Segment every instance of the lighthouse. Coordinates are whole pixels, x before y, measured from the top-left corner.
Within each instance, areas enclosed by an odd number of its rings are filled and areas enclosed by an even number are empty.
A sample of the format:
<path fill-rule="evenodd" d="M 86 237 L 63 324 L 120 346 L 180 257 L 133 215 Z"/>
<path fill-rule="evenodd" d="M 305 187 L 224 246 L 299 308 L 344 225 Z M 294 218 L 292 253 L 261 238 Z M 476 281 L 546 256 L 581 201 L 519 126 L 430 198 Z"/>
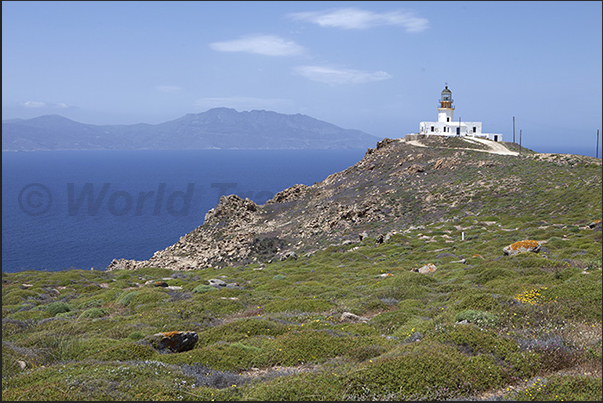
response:
<path fill-rule="evenodd" d="M 438 118 L 437 122 L 420 122 L 420 129 L 418 134 L 429 135 L 460 136 L 465 136 L 488 139 L 498 142 L 503 140 L 503 134 L 482 133 L 482 122 L 468 122 L 454 121 L 454 114 L 455 108 L 453 104 L 452 92 L 446 83 L 444 90 L 442 90 L 438 108 Z"/>
<path fill-rule="evenodd" d="M 452 94 L 451 90 L 449 90 L 447 84 L 442 92 L 441 91 L 440 106 L 438 109 L 438 122 L 452 122 L 454 121 L 453 117 L 454 109 L 453 103 Z"/>

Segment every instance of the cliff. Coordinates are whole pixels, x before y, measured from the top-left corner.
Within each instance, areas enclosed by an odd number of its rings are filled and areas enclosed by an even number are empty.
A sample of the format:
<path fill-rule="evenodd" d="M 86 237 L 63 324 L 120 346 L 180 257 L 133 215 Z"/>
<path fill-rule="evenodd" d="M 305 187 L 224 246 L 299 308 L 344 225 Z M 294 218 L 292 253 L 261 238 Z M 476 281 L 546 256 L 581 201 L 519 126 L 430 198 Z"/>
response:
<path fill-rule="evenodd" d="M 382 240 L 392 234 L 429 223 L 450 221 L 470 215 L 481 216 L 505 216 L 523 214 L 554 217 L 572 209 L 573 204 L 585 202 L 576 196 L 576 189 L 564 187 L 559 178 L 580 174 L 583 181 L 599 194 L 601 190 L 600 169 L 582 172 L 578 167 L 601 166 L 601 160 L 584 156 L 535 153 L 529 150 L 514 150 L 517 145 L 432 136 L 428 138 L 384 139 L 368 150 L 358 163 L 311 186 L 297 185 L 278 193 L 262 206 L 234 195 L 221 197 L 218 205 L 207 213 L 203 224 L 166 249 L 157 251 L 148 261 L 114 260 L 107 269 L 112 270 L 148 266 L 184 270 L 243 265 L 314 252 L 334 244 L 357 242 L 367 236 Z M 558 200 L 564 200 L 563 207 L 559 207 Z M 594 208 L 597 201 L 590 201 Z"/>

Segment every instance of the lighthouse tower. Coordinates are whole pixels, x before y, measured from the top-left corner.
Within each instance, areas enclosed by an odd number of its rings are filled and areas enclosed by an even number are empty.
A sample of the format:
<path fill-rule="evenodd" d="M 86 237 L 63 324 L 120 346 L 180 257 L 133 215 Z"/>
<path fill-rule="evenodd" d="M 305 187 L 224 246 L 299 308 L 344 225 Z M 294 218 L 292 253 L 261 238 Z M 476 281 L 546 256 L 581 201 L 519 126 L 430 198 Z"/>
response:
<path fill-rule="evenodd" d="M 451 90 L 449 90 L 447 84 L 444 89 L 441 93 L 440 106 L 438 109 L 438 122 L 448 123 L 453 121 L 454 106 L 452 104 L 453 102 Z"/>

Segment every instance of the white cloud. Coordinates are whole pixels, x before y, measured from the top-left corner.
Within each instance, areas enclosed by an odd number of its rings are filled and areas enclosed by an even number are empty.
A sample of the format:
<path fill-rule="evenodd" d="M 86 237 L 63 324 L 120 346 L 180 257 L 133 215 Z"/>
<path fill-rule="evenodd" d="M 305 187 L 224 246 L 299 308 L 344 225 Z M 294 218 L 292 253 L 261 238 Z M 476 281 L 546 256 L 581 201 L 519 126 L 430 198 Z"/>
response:
<path fill-rule="evenodd" d="M 183 89 L 182 88 L 178 86 L 168 85 L 157 85 L 156 84 L 155 89 L 162 92 L 171 93 L 176 93 L 181 91 Z"/>
<path fill-rule="evenodd" d="M 21 102 L 20 105 L 27 108 L 38 108 L 45 107 L 48 105 L 44 102 L 36 101 L 24 101 L 26 102 Z"/>
<path fill-rule="evenodd" d="M 347 69 L 338 69 L 320 66 L 299 66 L 293 69 L 298 74 L 311 80 L 331 84 L 359 84 L 389 79 L 393 76 L 383 71 L 369 72 Z"/>
<path fill-rule="evenodd" d="M 240 38 L 236 40 L 211 43 L 209 46 L 216 51 L 227 52 L 244 52 L 272 56 L 284 56 L 301 54 L 304 50 L 301 46 L 292 41 L 287 41 L 277 36 L 271 35 L 257 35 Z"/>
<path fill-rule="evenodd" d="M 266 109 L 271 109 L 289 106 L 292 102 L 282 99 L 267 99 L 239 96 L 233 97 L 210 97 L 198 99 L 195 103 L 196 108 L 230 107 L 239 110 Z"/>
<path fill-rule="evenodd" d="M 412 12 L 398 11 L 394 11 L 379 13 L 353 8 L 342 8 L 340 9 L 312 12 L 306 12 L 292 13 L 288 15 L 292 19 L 314 23 L 322 27 L 332 27 L 346 29 L 365 29 L 378 26 L 387 25 L 403 26 L 407 32 L 422 32 L 428 28 L 429 22 L 426 18 L 416 17 Z"/>
<path fill-rule="evenodd" d="M 22 102 L 19 102 L 17 105 L 21 107 L 28 108 L 68 108 L 69 106 L 65 103 L 49 103 L 38 101 L 26 101 Z"/>

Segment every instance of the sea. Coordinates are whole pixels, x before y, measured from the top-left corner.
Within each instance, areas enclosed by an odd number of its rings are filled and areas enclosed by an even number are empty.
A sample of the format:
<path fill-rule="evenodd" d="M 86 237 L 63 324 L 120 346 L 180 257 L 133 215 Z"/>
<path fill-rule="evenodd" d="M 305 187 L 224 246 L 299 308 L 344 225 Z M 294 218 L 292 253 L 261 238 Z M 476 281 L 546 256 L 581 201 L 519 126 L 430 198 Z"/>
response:
<path fill-rule="evenodd" d="M 18 272 L 26 270 L 58 271 L 71 269 L 104 270 L 115 259 L 147 260 L 157 251 L 174 244 L 182 236 L 203 224 L 205 214 L 218 203 L 220 196 L 234 194 L 262 205 L 277 193 L 296 184 L 311 185 L 353 165 L 364 156 L 366 149 L 340 149 L 336 150 L 198 150 L 76 151 L 2 152 L 2 272 Z"/>

